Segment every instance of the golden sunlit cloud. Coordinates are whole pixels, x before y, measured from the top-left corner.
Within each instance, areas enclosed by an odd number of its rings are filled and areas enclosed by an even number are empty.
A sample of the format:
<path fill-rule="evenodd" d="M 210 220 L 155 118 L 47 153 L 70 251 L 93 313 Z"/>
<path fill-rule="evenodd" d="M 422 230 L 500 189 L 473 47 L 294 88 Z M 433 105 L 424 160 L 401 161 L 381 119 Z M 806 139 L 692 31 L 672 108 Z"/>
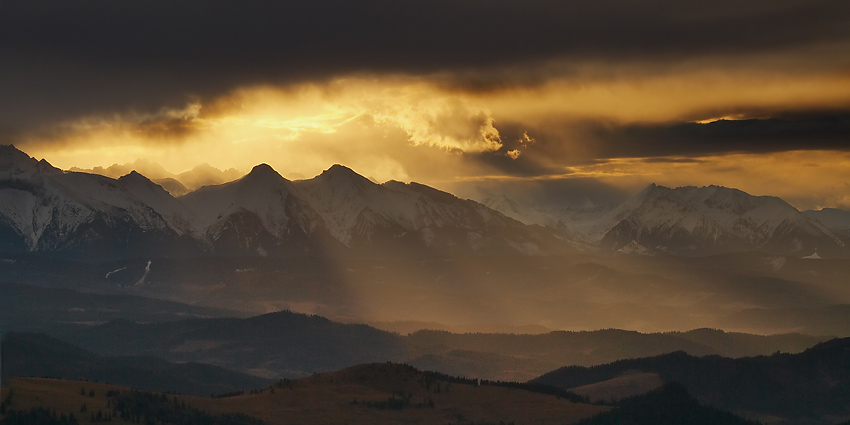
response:
<path fill-rule="evenodd" d="M 334 163 L 344 163 L 380 180 L 409 178 L 402 160 L 417 157 L 421 160 L 442 152 L 442 157 L 463 153 L 476 153 L 499 150 L 502 144 L 492 116 L 487 109 L 464 98 L 434 90 L 425 84 L 412 82 L 387 83 L 368 80 L 340 80 L 324 86 L 310 84 L 288 89 L 261 87 L 240 90 L 230 95 L 205 104 L 193 103 L 179 110 L 163 110 L 156 114 L 136 114 L 88 118 L 64 124 L 51 139 L 31 139 L 21 145 L 33 154 L 50 158 L 57 166 L 91 168 L 99 165 L 126 162 L 143 157 L 159 162 L 171 170 L 181 171 L 203 162 L 222 168 L 234 167 L 248 169 L 259 162 L 267 162 L 285 174 L 312 176 Z M 423 153 L 422 149 L 436 152 Z"/>
<path fill-rule="evenodd" d="M 761 194 L 776 194 L 790 200 L 804 198 L 810 184 L 821 188 L 818 205 L 847 205 L 846 190 L 841 182 L 850 181 L 840 157 L 819 152 L 757 155 L 747 154 L 700 158 L 700 162 L 649 162 L 645 160 L 596 158 L 592 139 L 582 133 L 580 123 L 624 124 L 709 123 L 722 119 L 768 118 L 773 113 L 800 110 L 850 109 L 850 75 L 834 70 L 766 74 L 762 68 L 723 69 L 698 66 L 684 66 L 650 72 L 606 71 L 592 77 L 593 66 L 578 73 L 555 76 L 537 84 L 479 91 L 439 83 L 439 77 L 354 77 L 282 87 L 266 86 L 246 87 L 217 98 L 191 101 L 181 108 L 161 110 L 151 114 L 126 114 L 90 117 L 62 124 L 49 133 L 33 135 L 19 143 L 19 147 L 62 168 L 106 166 L 146 158 L 178 173 L 201 163 L 246 171 L 258 163 L 268 163 L 286 177 L 310 177 L 339 162 L 379 181 L 414 180 L 434 185 L 486 176 L 509 176 L 497 163 L 473 159 L 489 153 L 513 164 L 534 168 L 529 174 L 544 178 L 560 167 L 566 176 L 596 178 L 629 189 L 653 181 L 665 185 L 722 184 Z M 786 167 L 797 167 L 799 156 L 815 155 L 807 162 L 824 164 L 798 172 L 799 179 L 783 181 L 788 174 L 775 172 Z M 509 136 L 501 126 L 507 122 L 520 128 Z"/>

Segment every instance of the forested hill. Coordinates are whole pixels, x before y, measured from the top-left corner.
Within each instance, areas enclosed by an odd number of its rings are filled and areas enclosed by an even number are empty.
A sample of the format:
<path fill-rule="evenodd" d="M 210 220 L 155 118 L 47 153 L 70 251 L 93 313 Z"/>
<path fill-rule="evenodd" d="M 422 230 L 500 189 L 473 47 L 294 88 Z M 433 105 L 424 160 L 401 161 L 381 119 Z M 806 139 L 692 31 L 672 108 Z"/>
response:
<path fill-rule="evenodd" d="M 695 357 L 680 351 L 653 357 L 619 361 L 589 368 L 572 366 L 558 369 L 532 381 L 568 389 L 612 379 L 627 372 L 641 371 L 659 374 L 664 381 L 681 383 L 698 399 L 725 410 L 757 412 L 792 419 L 821 419 L 828 414 L 843 417 L 850 415 L 850 337 L 823 342 L 799 354 L 781 354 L 733 359 L 719 356 Z"/>

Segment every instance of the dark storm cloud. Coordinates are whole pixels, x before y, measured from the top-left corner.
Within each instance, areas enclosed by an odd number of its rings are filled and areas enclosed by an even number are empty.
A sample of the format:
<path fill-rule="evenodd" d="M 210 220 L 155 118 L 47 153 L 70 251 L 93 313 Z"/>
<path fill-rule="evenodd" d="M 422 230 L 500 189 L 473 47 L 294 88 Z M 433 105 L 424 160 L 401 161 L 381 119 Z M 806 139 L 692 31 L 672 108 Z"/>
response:
<path fill-rule="evenodd" d="M 706 155 L 730 152 L 753 153 L 766 153 L 801 149 L 850 150 L 850 111 L 819 116 L 810 114 L 785 118 L 733 120 L 721 120 L 705 124 L 688 123 L 657 125 L 593 126 L 587 133 L 590 139 L 596 141 L 596 153 L 601 157 L 656 157 Z"/>
<path fill-rule="evenodd" d="M 720 120 L 706 124 L 690 123 L 673 123 L 646 125 L 629 125 L 589 122 L 550 123 L 544 126 L 535 127 L 514 123 L 496 125 L 503 137 L 504 145 L 499 151 L 466 155 L 473 161 L 485 164 L 508 176 L 523 177 L 565 175 L 571 173 L 570 167 L 605 164 L 610 158 L 642 158 L 643 163 L 702 163 L 698 157 L 728 153 L 766 153 L 796 150 L 827 150 L 850 151 L 850 111 L 787 113 L 776 118 L 739 120 Z M 532 145 L 522 145 L 517 137 L 527 131 L 536 139 Z M 522 153 L 516 160 L 504 154 L 511 149 L 519 149 Z"/>
<path fill-rule="evenodd" d="M 706 2 L 605 0 L 598 1 L 510 0 L 305 0 L 270 2 L 96 0 L 81 2 L 57 1 L 4 1 L 0 15 L 0 133 L 29 128 L 49 121 L 98 112 L 133 109 L 150 111 L 164 106 L 182 106 L 188 95 L 214 96 L 246 84 L 294 82 L 326 78 L 354 72 L 465 75 L 465 80 L 489 83 L 490 72 L 507 67 L 523 69 L 524 65 L 552 59 L 614 61 L 630 59 L 648 61 L 710 55 L 741 55 L 847 39 L 850 32 L 850 3 L 843 1 L 779 0 Z"/>

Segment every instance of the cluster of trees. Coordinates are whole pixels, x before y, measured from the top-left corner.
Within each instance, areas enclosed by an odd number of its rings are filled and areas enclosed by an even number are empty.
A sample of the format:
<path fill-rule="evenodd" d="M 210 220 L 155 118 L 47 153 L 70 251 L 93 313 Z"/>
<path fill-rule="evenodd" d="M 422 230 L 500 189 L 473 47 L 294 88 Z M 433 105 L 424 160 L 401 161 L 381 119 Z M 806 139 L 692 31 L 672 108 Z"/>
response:
<path fill-rule="evenodd" d="M 727 358 L 715 355 L 696 357 L 681 351 L 646 358 L 622 360 L 588 368 L 573 366 L 565 367 L 536 378 L 534 382 L 566 388 L 573 388 L 614 378 L 630 370 L 657 373 L 664 382 L 680 382 L 699 400 L 712 400 L 712 405 L 731 411 L 741 410 L 758 412 L 796 420 L 846 415 L 850 410 L 850 351 L 850 338 L 829 340 L 798 354 L 776 353 L 772 355 L 738 358 Z"/>
<path fill-rule="evenodd" d="M 598 414 L 591 418 L 580 421 L 577 425 L 618 425 L 622 424 L 643 425 L 759 425 L 759 423 L 747 420 L 725 411 L 702 405 L 690 395 L 685 387 L 680 384 L 673 382 L 646 394 L 621 400 L 614 409 Z"/>
<path fill-rule="evenodd" d="M 588 398 L 555 386 L 537 382 L 522 383 L 518 382 L 495 381 L 452 376 L 436 372 L 425 371 L 421 372 L 424 382 L 430 387 L 431 383 L 436 381 L 477 386 L 490 386 L 517 389 L 538 393 L 555 396 L 566 399 L 574 403 L 582 403 L 591 404 L 591 400 Z M 416 370 L 412 366 L 402 365 L 411 369 Z"/>
<path fill-rule="evenodd" d="M 121 421 L 148 425 L 164 424 L 183 425 L 264 425 L 262 420 L 243 414 L 212 414 L 187 405 L 176 396 L 169 399 L 168 395 L 137 391 L 123 391 L 111 390 L 106 393 L 108 411 L 90 411 L 85 403 L 80 407 L 80 414 L 90 413 L 92 423 L 107 422 L 120 418 Z M 78 425 L 79 420 L 74 413 L 57 415 L 56 411 L 41 407 L 37 407 L 27 410 L 11 408 L 15 391 L 10 391 L 2 402 L 3 418 L 0 425 Z M 81 394 L 94 398 L 94 392 L 81 389 Z"/>
<path fill-rule="evenodd" d="M 0 425 L 78 425 L 78 420 L 73 413 L 68 415 L 62 414 L 57 416 L 55 410 L 52 411 L 42 407 L 38 407 L 25 411 L 11 410 L 5 413 Z"/>
<path fill-rule="evenodd" d="M 373 401 L 359 402 L 355 399 L 351 404 L 356 405 L 361 404 L 367 407 L 382 410 L 401 410 L 408 407 L 423 408 L 435 408 L 435 401 L 430 397 L 423 398 L 421 402 L 413 403 L 412 404 L 413 394 L 408 392 L 406 394 L 402 391 L 398 391 L 397 393 L 392 395 L 385 401 Z"/>
<path fill-rule="evenodd" d="M 164 423 L 178 425 L 264 425 L 262 420 L 243 414 L 227 414 L 215 415 L 192 407 L 175 397 L 169 400 L 168 395 L 137 391 L 119 391 L 111 390 L 106 395 L 110 397 L 114 416 L 119 417 L 124 421 L 154 425 L 158 423 Z"/>

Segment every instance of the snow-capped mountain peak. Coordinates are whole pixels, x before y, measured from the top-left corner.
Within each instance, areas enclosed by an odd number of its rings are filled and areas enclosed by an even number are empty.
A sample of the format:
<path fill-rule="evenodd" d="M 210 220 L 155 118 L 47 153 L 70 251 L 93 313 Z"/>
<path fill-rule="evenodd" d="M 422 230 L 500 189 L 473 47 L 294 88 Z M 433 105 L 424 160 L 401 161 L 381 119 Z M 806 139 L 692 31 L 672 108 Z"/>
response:
<path fill-rule="evenodd" d="M 322 227 L 322 223 L 316 219 L 317 214 L 301 200 L 297 190 L 290 181 L 283 177 L 266 163 L 254 167 L 250 173 L 235 181 L 223 184 L 203 187 L 179 198 L 193 212 L 195 229 L 216 252 L 262 255 L 278 252 L 288 252 L 304 250 L 312 242 L 308 240 L 317 228 Z"/>
<path fill-rule="evenodd" d="M 161 186 L 134 170 L 128 174 L 118 178 L 117 184 L 138 200 L 155 211 L 163 217 L 175 231 L 181 234 L 192 233 L 194 230 L 192 226 L 193 214 L 184 205 Z"/>
<path fill-rule="evenodd" d="M 552 227 L 527 226 L 488 207 L 421 184 L 389 181 L 380 185 L 342 165 L 334 165 L 313 179 L 289 181 L 267 164 L 256 165 L 248 174 L 228 183 L 206 186 L 177 198 L 139 172 L 132 171 L 118 179 L 80 172 L 62 172 L 43 160 L 37 161 L 12 146 L 0 147 L 0 252 L 50 251 L 86 255 L 91 258 L 171 252 L 210 253 L 217 255 L 285 255 L 353 249 L 349 252 L 381 252 L 396 256 L 397 252 L 464 253 L 499 252 L 538 252 L 543 245 L 557 251 L 579 241 L 615 251 L 645 254 L 706 255 L 725 252 L 758 251 L 803 257 L 817 253 L 820 258 L 847 256 L 850 239 L 850 213 L 835 211 L 801 213 L 783 200 L 769 196 L 753 196 L 739 190 L 718 186 L 670 188 L 652 184 L 618 206 L 539 208 L 517 203 L 499 191 L 488 192 L 486 202 L 525 220 Z"/>
<path fill-rule="evenodd" d="M 252 169 L 246 176 L 251 176 L 251 178 L 284 178 L 269 165 L 265 163 L 255 165 Z"/>
<path fill-rule="evenodd" d="M 37 175 L 48 175 L 61 174 L 62 171 L 54 167 L 43 159 L 39 161 L 29 156 L 25 153 L 19 150 L 13 145 L 0 145 L 0 179 L 26 179 L 31 178 Z"/>
<path fill-rule="evenodd" d="M 601 243 L 616 249 L 634 242 L 642 246 L 662 252 L 696 255 L 733 250 L 764 250 L 788 254 L 810 254 L 813 249 L 832 251 L 843 248 L 843 242 L 822 225 L 809 219 L 783 200 L 770 196 L 753 196 L 739 190 L 718 186 L 668 188 L 652 184 L 595 222 L 593 227 Z"/>
<path fill-rule="evenodd" d="M 350 190 L 356 190 L 371 189 L 379 185 L 347 167 L 339 164 L 335 164 L 313 179 L 324 184 L 336 186 L 338 188 L 346 187 Z"/>

